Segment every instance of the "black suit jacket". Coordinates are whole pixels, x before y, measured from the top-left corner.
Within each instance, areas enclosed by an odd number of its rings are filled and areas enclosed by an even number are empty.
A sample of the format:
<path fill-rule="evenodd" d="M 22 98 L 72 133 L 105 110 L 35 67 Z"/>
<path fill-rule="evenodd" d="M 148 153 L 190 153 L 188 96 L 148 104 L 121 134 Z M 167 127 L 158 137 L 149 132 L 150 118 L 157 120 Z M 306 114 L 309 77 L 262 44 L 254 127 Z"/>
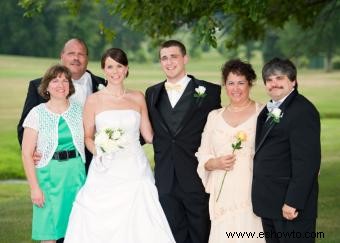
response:
<path fill-rule="evenodd" d="M 22 125 L 26 117 L 32 108 L 47 101 L 44 98 L 40 96 L 38 92 L 38 88 L 41 82 L 42 78 L 38 78 L 29 82 L 29 85 L 27 94 L 26 98 L 21 117 L 17 126 L 17 132 L 18 140 L 21 147 L 22 142 L 24 127 L 23 129 Z M 92 82 L 92 91 L 94 92 L 98 91 L 98 87 L 100 83 L 101 84 L 105 85 L 106 83 L 104 79 L 94 75 L 89 71 L 86 71 L 90 73 Z M 89 163 L 92 158 L 92 156 L 86 149 L 86 160 L 87 164 Z"/>
<path fill-rule="evenodd" d="M 193 89 L 189 91 L 192 93 L 192 99 L 190 107 L 175 133 L 171 133 L 166 123 L 157 108 L 157 104 L 161 92 L 164 88 L 165 81 L 148 88 L 146 91 L 146 98 L 150 119 L 154 132 L 153 142 L 155 165 L 155 177 L 156 183 L 159 193 L 169 193 L 176 175 L 178 183 L 184 191 L 191 192 L 199 192 L 204 191 L 202 183 L 196 171 L 198 163 L 195 153 L 200 145 L 201 137 L 207 118 L 208 113 L 212 110 L 220 107 L 220 95 L 221 89 L 219 85 L 213 84 L 202 80 L 198 80 L 189 75 L 191 82 L 194 82 Z M 194 97 L 194 89 L 199 86 L 204 86 L 206 89 L 206 96 L 198 98 Z"/>
<path fill-rule="evenodd" d="M 257 123 L 252 192 L 253 211 L 260 217 L 274 219 L 283 219 L 282 214 L 282 207 L 284 203 L 297 209 L 299 213 L 297 220 L 316 218 L 317 212 L 318 184 L 318 174 L 321 160 L 320 131 L 320 120 L 319 113 L 311 102 L 310 102 L 295 89 L 284 101 L 280 106 L 283 115 L 278 124 L 270 120 L 266 121 L 268 111 L 266 107 L 260 112 Z"/>

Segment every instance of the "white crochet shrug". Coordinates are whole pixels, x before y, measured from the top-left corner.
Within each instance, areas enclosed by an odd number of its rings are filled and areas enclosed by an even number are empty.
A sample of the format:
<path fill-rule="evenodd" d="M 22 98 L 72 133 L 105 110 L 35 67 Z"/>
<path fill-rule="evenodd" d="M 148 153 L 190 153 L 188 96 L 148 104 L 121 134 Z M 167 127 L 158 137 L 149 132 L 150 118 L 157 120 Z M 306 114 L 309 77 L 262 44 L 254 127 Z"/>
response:
<path fill-rule="evenodd" d="M 84 140 L 84 133 L 82 119 L 82 108 L 79 104 L 74 102 L 70 102 L 70 106 L 64 113 L 60 114 L 54 113 L 48 110 L 45 103 L 43 103 L 33 108 L 32 109 L 27 116 L 23 124 L 23 127 L 28 127 L 33 129 L 38 132 L 37 146 L 36 150 L 42 154 L 41 159 L 36 166 L 36 168 L 40 168 L 46 166 L 52 158 L 53 155 L 58 145 L 58 125 L 60 117 L 64 118 L 70 130 L 72 135 L 73 143 L 80 154 L 83 161 L 85 163 Z"/>

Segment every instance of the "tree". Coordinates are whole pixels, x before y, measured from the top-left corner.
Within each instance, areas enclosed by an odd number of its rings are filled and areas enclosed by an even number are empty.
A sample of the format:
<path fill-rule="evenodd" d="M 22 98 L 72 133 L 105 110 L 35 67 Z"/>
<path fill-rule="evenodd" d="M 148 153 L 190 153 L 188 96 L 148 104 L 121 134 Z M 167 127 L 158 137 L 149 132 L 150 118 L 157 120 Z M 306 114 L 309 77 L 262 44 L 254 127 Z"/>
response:
<path fill-rule="evenodd" d="M 278 32 L 278 45 L 280 49 L 284 54 L 286 56 L 290 58 L 298 58 L 302 56 L 312 59 L 320 55 L 324 57 L 325 61 L 325 67 L 326 71 L 330 71 L 332 68 L 332 59 L 340 50 L 340 1 L 334 2 L 323 9 L 314 25 L 311 27 L 304 30 L 294 21 L 291 21 L 285 25 L 284 29 Z"/>
<path fill-rule="evenodd" d="M 44 10 L 46 14 L 43 14 L 33 19 L 23 19 L 22 16 L 24 13 L 23 9 L 17 6 L 17 1 L 13 0 L 0 2 L 0 8 L 2 12 L 0 16 L 0 31 L 2 34 L 2 38 L 0 38 L 0 49 L 1 53 L 9 54 L 24 55 L 47 56 L 51 55 L 54 51 L 54 33 L 50 33 L 49 30 L 52 29 L 56 21 L 56 12 L 49 12 L 49 8 Z M 34 38 L 34 36 L 39 36 L 39 38 Z"/>
<path fill-rule="evenodd" d="M 118 15 L 136 30 L 141 30 L 153 39 L 161 40 L 174 34 L 178 30 L 185 27 L 192 31 L 200 40 L 215 47 L 217 46 L 217 38 L 220 33 L 228 33 L 228 37 L 225 44 L 230 47 L 234 47 L 246 43 L 251 40 L 262 39 L 265 35 L 267 28 L 282 28 L 286 22 L 295 19 L 298 24 L 304 28 L 312 26 L 321 11 L 324 7 L 338 1 L 336 0 L 297 0 L 293 2 L 284 0 L 212 0 L 208 1 L 204 0 L 185 0 L 181 1 L 165 0 L 160 1 L 156 0 L 92 0 L 100 4 L 104 4 L 108 10 L 113 15 Z M 20 0 L 20 4 L 26 9 L 26 15 L 34 15 L 41 12 L 47 4 L 48 0 Z M 81 6 L 85 1 L 79 0 L 67 0 L 63 1 L 72 13 L 78 13 Z"/>
<path fill-rule="evenodd" d="M 0 16 L 0 33 L 6 33 L 6 38 L 0 38 L 0 52 L 4 54 L 11 54 L 37 56 L 59 57 L 61 48 L 67 39 L 77 37 L 82 39 L 88 44 L 90 58 L 98 60 L 106 48 L 114 46 L 119 47 L 130 52 L 129 59 L 139 61 L 145 59 L 143 50 L 140 48 L 145 36 L 140 32 L 133 31 L 117 16 L 110 16 L 105 6 L 92 1 L 79 1 L 82 5 L 77 5 L 78 10 L 77 14 L 70 14 L 65 7 L 64 2 L 58 1 L 48 1 L 44 2 L 44 7 L 39 10 L 41 13 L 33 18 L 26 18 L 22 16 L 27 14 L 18 4 L 18 0 L 0 1 L 0 8 L 3 12 Z M 32 1 L 35 7 L 39 8 L 39 1 Z M 105 28 L 97 21 L 99 20 L 109 28 Z M 112 28 L 114 32 L 107 29 Z M 77 1 L 72 1 L 73 3 L 77 3 Z"/>

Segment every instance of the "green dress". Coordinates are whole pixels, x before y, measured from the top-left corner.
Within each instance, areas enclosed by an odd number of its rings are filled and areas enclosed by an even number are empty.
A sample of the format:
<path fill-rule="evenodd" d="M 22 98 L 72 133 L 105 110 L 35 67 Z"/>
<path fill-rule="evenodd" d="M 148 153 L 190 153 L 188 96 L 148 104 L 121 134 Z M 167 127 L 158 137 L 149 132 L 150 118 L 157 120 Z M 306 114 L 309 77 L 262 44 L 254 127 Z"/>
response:
<path fill-rule="evenodd" d="M 33 204 L 32 235 L 32 239 L 37 240 L 53 240 L 63 238 L 66 232 L 69 216 L 77 193 L 83 185 L 85 181 L 85 166 L 80 154 L 78 157 L 67 160 L 60 161 L 52 159 L 47 166 L 40 168 L 36 168 L 36 173 L 40 187 L 44 194 L 45 200 L 44 207 L 40 208 Z M 75 149 L 70 130 L 65 120 L 60 116 L 58 127 L 58 146 L 56 151 L 67 150 L 71 150 Z"/>

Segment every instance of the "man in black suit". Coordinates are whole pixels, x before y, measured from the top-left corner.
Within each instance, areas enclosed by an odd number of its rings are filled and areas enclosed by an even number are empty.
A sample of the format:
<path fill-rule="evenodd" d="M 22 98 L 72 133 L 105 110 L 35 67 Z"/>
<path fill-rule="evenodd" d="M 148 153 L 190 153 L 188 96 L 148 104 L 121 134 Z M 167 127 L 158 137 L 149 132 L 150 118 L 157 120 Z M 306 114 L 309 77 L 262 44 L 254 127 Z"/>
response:
<path fill-rule="evenodd" d="M 66 42 L 61 52 L 60 59 L 61 57 L 61 63 L 70 69 L 72 74 L 72 80 L 75 87 L 75 93 L 69 98 L 84 105 L 87 96 L 94 92 L 98 91 L 99 85 L 105 85 L 105 80 L 92 74 L 91 72 L 87 70 L 88 58 L 88 50 L 87 46 L 83 40 L 75 38 L 76 39 L 71 39 Z M 41 103 L 46 102 L 46 100 L 38 94 L 38 88 L 41 82 L 42 77 L 34 80 L 30 81 L 28 89 L 27 95 L 20 120 L 17 126 L 17 130 L 18 140 L 21 146 L 24 127 L 23 129 L 22 125 L 25 119 L 30 110 Z M 86 149 L 86 163 L 85 165 L 87 173 L 90 162 L 92 158 L 92 154 Z M 36 152 L 35 155 L 36 159 L 40 159 L 40 155 Z M 63 239 L 57 241 L 58 243 L 63 242 Z"/>
<path fill-rule="evenodd" d="M 159 52 L 161 65 L 167 79 L 151 87 L 146 90 L 146 99 L 150 118 L 154 131 L 153 141 L 155 164 L 155 179 L 160 201 L 177 243 L 208 243 L 210 224 L 208 208 L 208 196 L 196 171 L 198 163 L 195 154 L 200 144 L 202 132 L 209 112 L 220 107 L 220 86 L 198 79 L 186 73 L 185 66 L 188 61 L 185 47 L 180 41 L 170 40 L 162 44 Z"/>
<path fill-rule="evenodd" d="M 275 58 L 263 66 L 262 74 L 267 92 L 272 99 L 258 116 L 256 136 L 252 191 L 252 200 L 254 213 L 261 217 L 266 238 L 266 242 L 316 242 L 312 236 L 316 228 L 318 189 L 318 174 L 320 167 L 321 156 L 320 141 L 320 118 L 318 112 L 312 103 L 303 96 L 299 94 L 297 89 L 296 68 L 291 61 Z"/>
<path fill-rule="evenodd" d="M 70 69 L 72 74 L 72 79 L 75 86 L 76 92 L 72 97 L 71 95 L 71 100 L 74 100 L 82 104 L 84 104 L 86 97 L 90 94 L 97 91 L 99 85 L 105 85 L 105 80 L 99 77 L 94 75 L 89 71 L 87 70 L 88 58 L 88 49 L 84 41 L 80 39 L 69 39 L 65 44 L 62 50 L 60 55 L 61 63 Z M 22 124 L 30 110 L 41 103 L 46 102 L 46 100 L 38 94 L 38 88 L 42 78 L 38 78 L 29 82 L 29 85 L 27 95 L 20 120 L 17 126 L 17 133 L 18 139 L 20 146 L 22 142 L 23 130 Z"/>

